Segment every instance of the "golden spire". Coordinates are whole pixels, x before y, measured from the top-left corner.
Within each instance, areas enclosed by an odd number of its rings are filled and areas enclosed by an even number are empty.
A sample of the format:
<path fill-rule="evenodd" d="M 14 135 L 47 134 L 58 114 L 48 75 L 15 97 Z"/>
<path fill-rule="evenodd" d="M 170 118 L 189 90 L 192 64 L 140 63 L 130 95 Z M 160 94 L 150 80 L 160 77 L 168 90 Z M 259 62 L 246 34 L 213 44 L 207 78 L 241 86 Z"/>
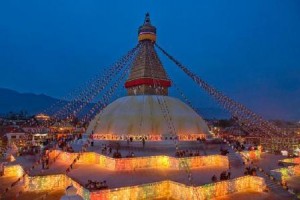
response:
<path fill-rule="evenodd" d="M 149 40 L 153 42 L 157 41 L 156 40 L 156 27 L 155 27 L 151 25 L 150 14 L 148 13 L 146 13 L 144 23 L 143 25 L 139 27 L 138 32 L 138 40 L 141 41 L 145 40 Z"/>

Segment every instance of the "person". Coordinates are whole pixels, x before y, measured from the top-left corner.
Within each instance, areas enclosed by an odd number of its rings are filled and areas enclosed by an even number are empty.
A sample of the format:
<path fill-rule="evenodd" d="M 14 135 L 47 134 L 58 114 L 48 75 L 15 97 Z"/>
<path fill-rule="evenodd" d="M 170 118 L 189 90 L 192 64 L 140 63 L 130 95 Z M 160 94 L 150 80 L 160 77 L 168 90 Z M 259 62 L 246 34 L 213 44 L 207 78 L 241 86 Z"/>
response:
<path fill-rule="evenodd" d="M 100 182 L 97 181 L 96 184 L 96 188 L 99 189 L 102 187 L 102 181 L 100 185 Z"/>
<path fill-rule="evenodd" d="M 92 139 L 91 143 L 91 147 L 95 146 L 94 145 L 94 141 Z"/>
<path fill-rule="evenodd" d="M 2 163 L 0 163 L 0 176 L 3 176 L 4 174 L 4 164 Z"/>
<path fill-rule="evenodd" d="M 48 156 L 45 160 L 46 165 L 46 169 L 49 169 L 49 160 Z"/>
<path fill-rule="evenodd" d="M 43 156 L 42 161 L 42 169 L 45 169 L 45 161 Z"/>
<path fill-rule="evenodd" d="M 216 182 L 217 181 L 217 177 L 214 175 L 213 175 L 211 180 L 213 181 L 211 182 Z"/>
<path fill-rule="evenodd" d="M 230 170 L 227 174 L 227 179 L 230 179 L 231 174 Z"/>
<path fill-rule="evenodd" d="M 252 168 L 251 170 L 251 174 L 252 176 L 256 176 L 257 175 L 256 172 L 256 168 Z"/>
<path fill-rule="evenodd" d="M 87 187 L 85 188 L 90 188 L 90 186 L 92 182 L 91 180 L 88 180 L 88 182 L 85 186 Z"/>
<path fill-rule="evenodd" d="M 220 176 L 220 180 L 227 180 L 228 178 L 226 174 L 226 171 L 223 171 Z"/>
<path fill-rule="evenodd" d="M 224 180 L 224 173 L 223 171 L 220 175 L 220 180 Z"/>
<path fill-rule="evenodd" d="M 91 189 L 95 189 L 96 187 L 96 183 L 93 181 L 92 180 L 90 187 Z"/>

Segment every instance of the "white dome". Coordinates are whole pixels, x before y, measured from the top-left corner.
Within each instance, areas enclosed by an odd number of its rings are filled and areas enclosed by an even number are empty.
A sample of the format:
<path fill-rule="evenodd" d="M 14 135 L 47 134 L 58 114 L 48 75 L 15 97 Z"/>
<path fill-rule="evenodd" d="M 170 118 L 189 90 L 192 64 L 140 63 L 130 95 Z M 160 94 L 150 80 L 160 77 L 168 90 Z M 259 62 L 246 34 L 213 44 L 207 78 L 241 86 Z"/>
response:
<path fill-rule="evenodd" d="M 167 121 L 162 110 L 165 107 L 162 102 L 166 103 L 169 113 L 167 116 L 169 116 L 178 136 L 183 135 L 190 135 L 191 137 L 182 140 L 193 140 L 198 137 L 206 137 L 210 135 L 209 130 L 204 120 L 191 108 L 178 99 L 166 96 L 148 95 L 140 95 L 136 96 L 128 96 L 120 98 L 111 103 L 104 109 L 102 114 L 98 114 L 91 122 L 86 132 L 89 133 L 94 132 L 94 138 L 98 135 L 109 135 L 118 136 L 110 139 L 125 139 L 124 136 L 128 136 L 132 137 L 139 136 L 150 136 L 165 136 L 172 135 Z"/>

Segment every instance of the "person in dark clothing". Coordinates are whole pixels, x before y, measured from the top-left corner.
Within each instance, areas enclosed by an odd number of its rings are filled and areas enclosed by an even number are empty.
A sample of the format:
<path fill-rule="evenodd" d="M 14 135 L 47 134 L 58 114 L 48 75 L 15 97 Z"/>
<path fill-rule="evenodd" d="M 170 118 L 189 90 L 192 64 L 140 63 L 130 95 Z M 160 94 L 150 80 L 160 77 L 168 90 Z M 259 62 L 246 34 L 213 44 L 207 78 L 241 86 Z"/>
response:
<path fill-rule="evenodd" d="M 49 158 L 46 158 L 45 163 L 46 163 L 46 167 L 48 170 L 49 166 Z"/>
<path fill-rule="evenodd" d="M 145 146 L 145 139 L 144 138 L 142 139 L 143 149 Z"/>
<path fill-rule="evenodd" d="M 211 180 L 213 181 L 211 182 L 216 182 L 217 180 L 217 178 L 214 174 Z"/>
<path fill-rule="evenodd" d="M 4 174 L 4 164 L 2 163 L 0 163 L 0 176 L 3 176 Z"/>
<path fill-rule="evenodd" d="M 227 174 L 227 179 L 230 179 L 231 174 L 230 170 Z"/>

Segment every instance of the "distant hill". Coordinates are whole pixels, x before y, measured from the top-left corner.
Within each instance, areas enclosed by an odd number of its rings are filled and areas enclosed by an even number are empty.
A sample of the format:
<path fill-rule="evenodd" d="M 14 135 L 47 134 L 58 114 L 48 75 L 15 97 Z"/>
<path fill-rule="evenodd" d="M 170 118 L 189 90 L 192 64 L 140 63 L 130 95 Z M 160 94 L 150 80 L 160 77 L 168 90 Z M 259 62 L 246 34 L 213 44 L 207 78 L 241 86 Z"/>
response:
<path fill-rule="evenodd" d="M 10 112 L 15 112 L 26 111 L 30 115 L 36 114 L 43 111 L 49 107 L 53 105 L 60 100 L 43 94 L 23 93 L 18 92 L 10 89 L 0 88 L 0 115 L 4 115 Z M 198 110 L 203 118 L 210 118 L 208 119 L 217 118 L 227 118 L 228 116 L 224 110 L 217 108 L 199 108 Z M 88 106 L 91 108 L 91 105 Z"/>
<path fill-rule="evenodd" d="M 9 112 L 15 112 L 26 111 L 30 115 L 35 114 L 44 110 L 50 106 L 55 104 L 59 100 L 43 94 L 39 94 L 39 95 L 31 93 L 20 93 L 16 91 L 8 89 L 0 88 L 0 113 L 1 115 L 5 114 Z"/>
<path fill-rule="evenodd" d="M 67 103 L 67 101 L 62 101 L 58 99 L 42 94 L 24 93 L 20 93 L 16 91 L 4 88 L 0 88 L 0 117 L 10 112 L 15 112 L 26 111 L 30 115 L 36 114 L 44 111 L 48 108 L 52 106 L 58 101 L 62 102 L 60 105 Z M 288 112 L 280 112 L 276 110 L 258 110 L 261 112 L 257 113 L 264 116 L 268 119 L 273 119 L 294 120 L 298 120 L 300 113 L 299 114 L 300 109 L 293 110 L 293 112 L 289 110 L 289 115 L 285 114 Z M 212 106 L 213 107 L 198 107 L 197 110 L 203 118 L 208 119 L 220 119 L 229 118 L 229 114 L 221 108 Z M 94 104 L 89 104 L 83 113 L 91 109 Z M 274 112 L 277 111 L 277 113 Z"/>
<path fill-rule="evenodd" d="M 53 105 L 58 101 L 60 101 L 60 107 L 68 101 L 62 101 L 58 99 L 42 94 L 25 93 L 21 93 L 10 89 L 0 88 L 0 116 L 3 116 L 8 113 L 11 112 L 17 113 L 21 111 L 26 111 L 28 115 L 33 115 L 43 111 Z M 266 108 L 268 104 L 263 107 L 258 108 L 253 110 L 267 119 L 275 119 L 293 121 L 299 121 L 300 110 L 296 105 L 299 103 L 292 99 L 289 103 L 287 103 L 285 108 L 278 107 L 275 109 Z M 206 107 L 198 107 L 197 111 L 203 118 L 208 119 L 222 119 L 230 117 L 227 111 L 219 107 L 213 106 Z M 80 115 L 81 117 L 83 113 L 88 112 L 93 106 L 95 104 L 91 103 L 84 110 Z M 55 108 L 58 109 L 58 107 Z"/>

